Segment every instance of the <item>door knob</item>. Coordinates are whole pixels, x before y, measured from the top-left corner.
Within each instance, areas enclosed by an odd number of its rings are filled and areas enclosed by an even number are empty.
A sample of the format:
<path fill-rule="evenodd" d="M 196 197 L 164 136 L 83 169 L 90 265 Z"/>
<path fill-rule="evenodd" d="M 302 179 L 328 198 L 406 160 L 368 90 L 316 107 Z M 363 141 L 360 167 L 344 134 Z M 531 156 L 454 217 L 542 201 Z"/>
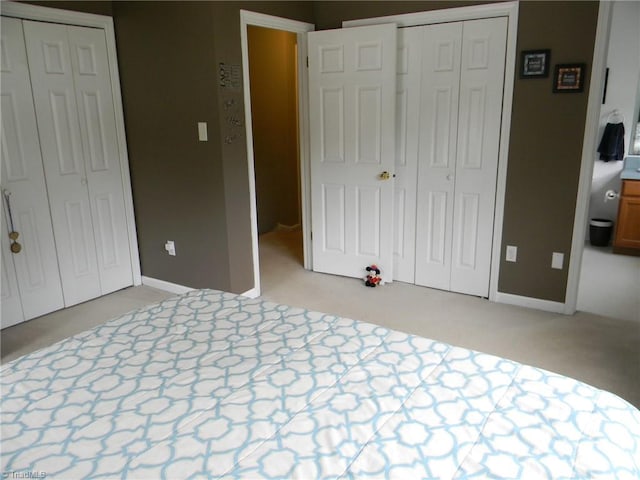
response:
<path fill-rule="evenodd" d="M 450 181 L 453 180 L 454 176 L 452 174 L 448 174 L 446 177 L 446 179 Z"/>
<path fill-rule="evenodd" d="M 395 174 L 391 175 L 388 171 L 384 171 L 378 175 L 381 180 L 389 180 L 392 176 L 395 177 Z"/>

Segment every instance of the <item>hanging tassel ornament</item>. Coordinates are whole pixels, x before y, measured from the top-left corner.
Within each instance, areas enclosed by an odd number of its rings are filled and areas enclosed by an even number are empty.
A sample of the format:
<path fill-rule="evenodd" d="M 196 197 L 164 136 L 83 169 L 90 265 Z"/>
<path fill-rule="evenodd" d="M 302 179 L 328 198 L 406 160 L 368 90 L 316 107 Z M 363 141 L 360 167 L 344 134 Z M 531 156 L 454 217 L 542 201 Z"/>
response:
<path fill-rule="evenodd" d="M 11 240 L 10 249 L 12 253 L 16 254 L 20 252 L 22 248 L 21 244 L 17 242 L 19 236 L 19 232 L 15 231 L 10 201 L 10 197 L 11 193 L 4 188 L 3 193 L 4 198 L 11 231 L 8 235 L 10 240 Z"/>

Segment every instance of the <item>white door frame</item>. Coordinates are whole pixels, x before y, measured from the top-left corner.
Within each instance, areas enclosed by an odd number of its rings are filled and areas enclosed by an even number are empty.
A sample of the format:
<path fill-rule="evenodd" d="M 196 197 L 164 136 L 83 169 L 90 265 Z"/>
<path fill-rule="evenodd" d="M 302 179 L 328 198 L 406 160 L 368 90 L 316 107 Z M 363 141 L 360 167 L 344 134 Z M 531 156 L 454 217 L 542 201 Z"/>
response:
<path fill-rule="evenodd" d="M 254 152 L 253 142 L 248 47 L 247 26 L 251 25 L 297 33 L 298 55 L 298 96 L 300 176 L 303 242 L 304 268 L 309 269 L 312 264 L 311 255 L 311 230 L 309 154 L 308 80 L 306 63 L 307 53 L 307 38 L 306 33 L 314 30 L 315 25 L 298 21 L 244 10 L 240 10 L 242 62 L 248 171 L 249 179 L 252 252 L 254 268 L 254 288 L 242 294 L 254 298 L 260 296 L 261 290 L 259 259 Z"/>
<path fill-rule="evenodd" d="M 488 18 L 503 16 L 508 18 L 508 24 L 502 114 L 502 123 L 500 133 L 500 139 L 494 220 L 489 296 L 490 301 L 496 301 L 498 294 L 498 283 L 502 237 L 508 156 L 516 62 L 516 48 L 519 5 L 517 1 L 498 3 L 397 15 L 348 21 L 343 22 L 343 27 L 370 25 L 382 23 L 395 23 L 400 27 L 405 27 Z"/>
<path fill-rule="evenodd" d="M 597 27 L 591 71 L 590 85 L 581 160 L 581 164 L 574 220 L 571 251 L 569 261 L 567 286 L 563 313 L 573 315 L 576 311 L 583 252 L 585 243 L 593 172 L 596 156 L 602 97 L 610 32 L 612 8 L 613 2 L 601 1 L 599 5 Z"/>
<path fill-rule="evenodd" d="M 117 138 L 124 197 L 126 219 L 129 243 L 130 259 L 132 267 L 132 285 L 141 285 L 142 282 L 131 186 L 128 155 L 125 132 L 123 110 L 116 50 L 114 23 L 111 17 L 39 6 L 14 2 L 2 2 L 0 13 L 4 16 L 22 19 L 97 28 L 104 30 L 106 42 L 111 86 L 113 98 Z"/>

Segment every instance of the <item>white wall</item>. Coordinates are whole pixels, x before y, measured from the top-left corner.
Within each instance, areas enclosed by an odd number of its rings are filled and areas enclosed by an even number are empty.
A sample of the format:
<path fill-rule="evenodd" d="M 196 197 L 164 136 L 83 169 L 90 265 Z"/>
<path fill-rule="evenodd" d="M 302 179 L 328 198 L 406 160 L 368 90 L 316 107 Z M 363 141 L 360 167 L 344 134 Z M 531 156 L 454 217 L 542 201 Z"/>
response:
<path fill-rule="evenodd" d="M 599 138 L 601 137 L 610 115 L 616 108 L 624 116 L 625 136 L 625 152 L 628 153 L 637 117 L 638 88 L 640 77 L 640 1 L 615 1 L 612 11 L 611 29 L 607 62 L 609 71 L 606 101 L 601 107 Z M 610 189 L 620 192 L 621 182 L 619 176 L 623 166 L 623 161 L 614 161 L 604 162 L 598 159 L 598 153 L 594 152 L 595 163 L 594 167 L 589 214 L 590 218 L 603 218 L 615 220 L 617 215 L 618 199 L 605 201 L 605 192 Z"/>

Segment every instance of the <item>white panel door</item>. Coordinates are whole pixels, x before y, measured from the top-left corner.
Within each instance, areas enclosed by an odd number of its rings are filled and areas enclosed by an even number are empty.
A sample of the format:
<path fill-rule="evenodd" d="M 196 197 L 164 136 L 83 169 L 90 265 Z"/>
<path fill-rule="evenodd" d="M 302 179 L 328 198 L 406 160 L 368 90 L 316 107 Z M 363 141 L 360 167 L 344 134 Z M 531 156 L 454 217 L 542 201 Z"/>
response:
<path fill-rule="evenodd" d="M 422 86 L 416 239 L 416 284 L 480 296 L 488 296 L 499 147 L 507 24 L 507 18 L 494 18 L 423 27 Z"/>
<path fill-rule="evenodd" d="M 448 290 L 450 286 L 451 258 L 453 227 L 452 223 L 454 203 L 455 169 L 458 129 L 458 116 L 462 22 L 422 27 L 423 34 L 421 92 L 421 108 L 419 140 L 418 182 L 416 236 L 416 263 L 415 284 Z"/>
<path fill-rule="evenodd" d="M 396 280 L 411 283 L 415 283 L 415 247 L 416 201 L 419 127 L 420 113 L 421 66 L 422 38 L 423 32 L 422 27 L 398 28 L 397 86 L 396 109 L 396 148 L 394 196 L 394 260 L 393 275 Z"/>
<path fill-rule="evenodd" d="M 10 192 L 10 206 L 15 229 L 19 234 L 18 242 L 23 246 L 18 254 L 8 253 L 9 243 L 6 238 L 9 226 L 8 207 L 3 197 L 2 233 L 3 263 L 2 294 L 2 328 L 64 307 L 63 299 L 44 175 L 25 48 L 21 20 L 2 17 L 1 52 L 2 172 L 2 188 Z M 16 298 L 21 298 L 23 317 L 19 314 Z"/>
<path fill-rule="evenodd" d="M 450 290 L 484 297 L 488 297 L 498 161 L 506 45 L 507 19 L 503 17 L 464 22 L 463 33 L 457 154 L 455 177 L 455 192 Z"/>
<path fill-rule="evenodd" d="M 67 27 L 69 37 L 72 67 L 79 115 L 80 131 L 84 155 L 96 247 L 98 271 L 100 277 L 101 293 L 105 294 L 132 285 L 132 272 L 126 223 L 123 186 L 120 166 L 113 99 L 109 74 L 109 68 L 104 31 L 99 29 L 76 27 Z"/>
<path fill-rule="evenodd" d="M 396 25 L 379 25 L 309 33 L 309 61 L 311 177 L 312 200 L 313 270 L 354 277 L 363 277 L 367 265 L 377 263 L 385 280 L 392 281 L 393 257 L 393 174 L 395 159 Z M 388 172 L 390 178 L 384 179 L 383 172 Z"/>
<path fill-rule="evenodd" d="M 25 320 L 21 302 L 15 267 L 10 249 L 10 242 L 8 236 L 8 231 L 3 213 L 2 223 L 0 231 L 1 238 L 0 247 L 2 250 L 0 262 L 0 278 L 1 286 L 0 301 L 1 305 L 0 320 L 0 329 L 14 325 Z"/>
<path fill-rule="evenodd" d="M 86 173 L 75 92 L 70 50 L 66 26 L 36 22 L 24 21 L 24 29 L 34 98 L 50 205 L 64 295 L 65 305 L 69 306 L 99 296 L 101 291 Z"/>

